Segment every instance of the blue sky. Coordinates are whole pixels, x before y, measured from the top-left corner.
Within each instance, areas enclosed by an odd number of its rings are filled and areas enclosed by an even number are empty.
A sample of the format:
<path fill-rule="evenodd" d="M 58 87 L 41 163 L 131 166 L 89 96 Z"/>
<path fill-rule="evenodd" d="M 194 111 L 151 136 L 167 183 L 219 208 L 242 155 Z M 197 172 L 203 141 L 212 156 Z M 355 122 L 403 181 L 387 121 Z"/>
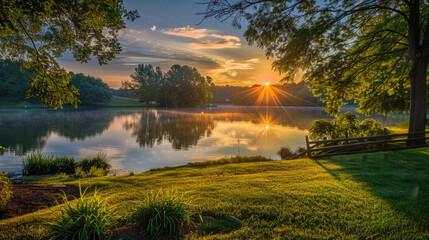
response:
<path fill-rule="evenodd" d="M 137 9 L 141 17 L 134 22 L 127 22 L 127 28 L 121 31 L 119 39 L 123 47 L 123 52 L 107 65 L 100 66 L 94 61 L 84 64 L 77 63 L 68 55 L 60 59 L 60 64 L 70 71 L 80 72 L 101 78 L 113 88 L 119 88 L 122 81 L 130 79 L 130 75 L 139 63 L 160 66 L 165 72 L 174 64 L 188 65 L 197 68 L 201 74 L 211 76 L 217 85 L 247 85 L 269 82 L 273 83 L 278 82 L 281 77 L 275 72 L 271 70 L 272 59 L 267 60 L 262 49 L 253 46 L 249 46 L 243 36 L 244 31 L 232 27 L 230 22 L 221 22 L 211 19 L 205 21 L 198 25 L 203 17 L 195 14 L 205 10 L 205 5 L 196 4 L 195 0 L 124 0 L 126 8 L 130 10 Z"/>

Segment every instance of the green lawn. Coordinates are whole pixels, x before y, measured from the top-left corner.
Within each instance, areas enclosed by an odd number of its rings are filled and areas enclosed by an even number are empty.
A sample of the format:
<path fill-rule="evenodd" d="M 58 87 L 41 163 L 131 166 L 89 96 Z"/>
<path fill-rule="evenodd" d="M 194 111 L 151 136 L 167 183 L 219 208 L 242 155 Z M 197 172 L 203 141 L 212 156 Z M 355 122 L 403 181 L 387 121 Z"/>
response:
<path fill-rule="evenodd" d="M 99 188 L 112 204 L 116 204 L 124 215 L 137 204 L 143 194 L 161 189 L 175 189 L 197 199 L 196 202 L 203 213 L 216 217 L 231 215 L 241 220 L 244 224 L 241 229 L 229 233 L 203 236 L 195 233 L 186 235 L 188 239 L 359 239 L 429 239 L 429 147 L 421 149 L 379 153 L 339 156 L 319 160 L 303 159 L 287 161 L 272 161 L 219 164 L 203 164 L 153 170 L 138 175 L 95 178 L 80 180 L 84 187 Z M 45 209 L 35 213 L 16 218 L 0 221 L 0 239 L 40 239 L 46 234 L 44 224 L 52 218 L 54 209 Z M 61 180 L 52 178 L 40 182 L 59 182 L 76 185 L 78 181 L 74 179 Z"/>
<path fill-rule="evenodd" d="M 103 106 L 108 107 L 141 107 L 148 106 L 141 102 L 137 99 L 122 97 L 114 96 L 110 102 L 107 104 Z"/>

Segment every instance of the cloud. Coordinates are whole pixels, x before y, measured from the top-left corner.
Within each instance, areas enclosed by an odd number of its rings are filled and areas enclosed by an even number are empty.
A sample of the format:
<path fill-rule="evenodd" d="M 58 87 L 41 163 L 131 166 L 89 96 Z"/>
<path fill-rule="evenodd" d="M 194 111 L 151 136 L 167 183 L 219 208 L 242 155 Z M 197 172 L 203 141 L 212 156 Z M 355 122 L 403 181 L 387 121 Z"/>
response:
<path fill-rule="evenodd" d="M 160 31 L 162 33 L 166 35 L 190 38 L 199 41 L 189 43 L 190 45 L 199 49 L 205 49 L 203 48 L 212 49 L 235 48 L 241 47 L 241 41 L 238 37 L 230 35 L 225 35 L 217 34 L 217 31 L 203 28 L 204 29 L 198 29 L 189 26 L 185 27 L 181 27 L 169 29 L 164 29 Z"/>
<path fill-rule="evenodd" d="M 261 61 L 257 58 L 253 58 L 246 61 L 252 63 L 257 63 Z"/>
<path fill-rule="evenodd" d="M 189 26 L 185 27 L 176 28 L 168 29 L 164 29 L 160 31 L 162 33 L 168 35 L 184 37 L 196 39 L 200 39 L 206 37 L 210 35 L 208 29 L 196 29 Z"/>
<path fill-rule="evenodd" d="M 191 43 L 189 44 L 199 49 L 207 48 L 210 49 L 215 49 L 232 48 L 237 48 L 241 46 L 241 44 L 240 43 L 228 42 L 230 41 L 214 42 L 207 41 L 203 42 L 197 42 Z"/>
<path fill-rule="evenodd" d="M 154 32 L 155 30 L 156 32 L 156 26 L 154 24 L 153 27 L 149 28 L 152 29 L 150 30 Z"/>

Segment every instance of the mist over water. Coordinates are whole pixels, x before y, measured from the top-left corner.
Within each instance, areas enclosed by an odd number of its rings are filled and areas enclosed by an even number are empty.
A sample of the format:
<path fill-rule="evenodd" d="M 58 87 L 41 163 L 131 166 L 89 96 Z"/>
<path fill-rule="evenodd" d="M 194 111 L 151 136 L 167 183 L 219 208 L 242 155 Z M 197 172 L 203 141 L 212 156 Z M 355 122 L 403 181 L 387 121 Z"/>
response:
<path fill-rule="evenodd" d="M 167 109 L 90 109 L 57 111 L 40 109 L 3 109 L 0 114 L 0 145 L 8 148 L 9 152 L 0 155 L 0 169 L 7 171 L 20 171 L 22 162 L 22 157 L 32 152 L 41 152 L 48 154 L 63 156 L 73 156 L 78 160 L 87 157 L 95 156 L 98 152 L 106 152 L 114 169 L 126 169 L 140 172 L 161 166 L 175 166 L 193 162 L 216 159 L 224 157 L 260 155 L 275 159 L 280 159 L 276 153 L 282 146 L 288 146 L 294 149 L 305 144 L 304 138 L 313 121 L 321 118 L 332 119 L 318 107 L 218 107 L 216 108 Z M 384 117 L 379 115 L 370 116 L 386 126 L 394 126 L 408 118 L 404 113 Z M 343 111 L 354 111 L 354 108 L 344 108 Z"/>

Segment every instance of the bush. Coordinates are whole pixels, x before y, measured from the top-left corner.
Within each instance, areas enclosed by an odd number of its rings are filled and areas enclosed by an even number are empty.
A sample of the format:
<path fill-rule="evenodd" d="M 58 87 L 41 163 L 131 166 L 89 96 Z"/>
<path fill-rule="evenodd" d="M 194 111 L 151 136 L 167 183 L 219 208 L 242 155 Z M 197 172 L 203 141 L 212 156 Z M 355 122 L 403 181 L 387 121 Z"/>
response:
<path fill-rule="evenodd" d="M 106 175 L 107 174 L 107 170 L 101 169 L 103 168 L 98 168 L 94 166 L 92 166 L 88 172 L 83 171 L 82 167 L 78 167 L 75 169 L 75 173 L 74 176 L 79 178 L 92 177 L 101 177 Z"/>
<path fill-rule="evenodd" d="M 279 156 L 280 154 L 281 159 L 286 160 L 291 158 L 305 151 L 305 148 L 301 147 L 299 147 L 294 151 L 291 150 L 290 147 L 282 147 L 277 153 Z"/>
<path fill-rule="evenodd" d="M 89 172 L 90 171 L 92 167 L 97 167 L 95 168 L 106 170 L 106 171 L 110 169 L 111 165 L 109 164 L 107 159 L 106 154 L 99 153 L 96 157 L 83 159 L 77 163 L 77 166 L 83 168 L 81 169 L 85 172 Z"/>
<path fill-rule="evenodd" d="M 330 139 L 343 138 L 358 137 L 362 135 L 365 136 L 371 136 L 384 134 L 383 133 L 384 126 L 373 119 L 368 118 L 359 123 L 359 116 L 351 113 L 352 112 L 347 112 L 340 115 L 334 119 L 330 122 L 323 119 L 314 121 L 309 131 L 310 139 L 314 140 L 318 140 L 324 137 L 326 137 Z"/>
<path fill-rule="evenodd" d="M 70 174 L 74 173 L 74 168 L 75 170 L 76 164 L 75 160 L 72 156 L 71 158 L 67 157 L 56 157 L 44 155 L 41 153 L 33 153 L 23 158 L 23 175 L 37 175 L 54 174 L 65 173 Z"/>
<path fill-rule="evenodd" d="M 156 194 L 151 193 L 147 196 L 142 205 L 137 208 L 131 216 L 131 220 L 138 223 L 147 234 L 152 237 L 167 236 L 171 237 L 177 234 L 181 225 L 188 224 L 190 223 L 190 211 L 192 200 L 190 199 L 186 199 L 183 194 L 177 194 L 177 192 L 169 192 L 160 191 Z"/>
<path fill-rule="evenodd" d="M 290 148 L 291 147 L 283 147 L 278 151 L 278 155 L 280 155 L 281 159 L 287 159 L 293 157 L 295 155 Z"/>
<path fill-rule="evenodd" d="M 80 186 L 80 198 L 76 200 L 76 203 L 69 201 L 66 195 L 63 196 L 64 206 L 60 208 L 60 212 L 59 217 L 49 224 L 49 227 L 51 231 L 52 239 L 79 239 L 83 240 L 88 239 L 109 239 L 111 234 L 109 230 L 118 223 L 116 212 L 111 210 L 106 202 L 106 200 L 97 195 L 97 191 L 95 191 L 93 196 L 86 196 L 86 190 L 82 193 Z"/>
<path fill-rule="evenodd" d="M 0 170 L 0 210 L 4 208 L 9 201 L 12 196 L 12 192 L 11 185 L 9 179 L 5 173 L 4 172 Z"/>

